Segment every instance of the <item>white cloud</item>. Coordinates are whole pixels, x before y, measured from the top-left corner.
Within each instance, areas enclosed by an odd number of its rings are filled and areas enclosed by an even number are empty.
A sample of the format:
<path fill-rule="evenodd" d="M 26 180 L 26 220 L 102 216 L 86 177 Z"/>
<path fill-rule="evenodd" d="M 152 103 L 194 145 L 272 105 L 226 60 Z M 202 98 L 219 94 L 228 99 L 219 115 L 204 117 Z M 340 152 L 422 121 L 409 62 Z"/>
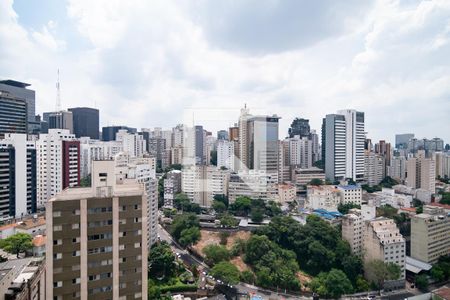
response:
<path fill-rule="evenodd" d="M 284 136 L 288 125 L 297 116 L 310 118 L 313 127 L 320 131 L 321 117 L 338 109 L 352 107 L 366 111 L 367 129 L 373 139 L 386 138 L 392 140 L 393 134 L 404 131 L 415 132 L 419 136 L 440 136 L 450 141 L 447 118 L 450 113 L 449 54 L 450 9 L 448 1 L 429 1 L 407 4 L 396 1 L 377 1 L 372 5 L 355 6 L 350 10 L 338 5 L 332 17 L 333 23 L 322 24 L 330 12 L 302 2 L 287 3 L 271 0 L 256 4 L 237 2 L 220 3 L 206 1 L 190 2 L 133 0 L 129 1 L 100 1 L 70 0 L 67 7 L 68 21 L 88 42 L 89 47 L 70 52 L 71 46 L 79 41 L 56 39 L 54 32 L 61 24 L 48 23 L 38 31 L 19 25 L 10 0 L 0 3 L 0 43 L 7 47 L 0 47 L 0 69 L 8 71 L 4 75 L 31 81 L 38 94 L 38 111 L 53 109 L 55 96 L 54 85 L 56 69 L 61 67 L 63 106 L 96 105 L 101 109 L 101 125 L 121 123 L 136 127 L 173 126 L 195 110 L 198 122 L 213 131 L 232 125 L 237 119 L 240 107 L 246 102 L 255 113 L 276 113 L 282 116 L 280 136 Z M 297 11 L 306 20 L 291 21 L 298 5 L 310 8 L 318 22 L 305 17 L 309 11 Z M 258 9 L 253 19 L 251 8 Z M 224 114 L 217 114 L 217 109 L 222 109 Z M 260 24 L 259 28 L 247 27 Z"/>

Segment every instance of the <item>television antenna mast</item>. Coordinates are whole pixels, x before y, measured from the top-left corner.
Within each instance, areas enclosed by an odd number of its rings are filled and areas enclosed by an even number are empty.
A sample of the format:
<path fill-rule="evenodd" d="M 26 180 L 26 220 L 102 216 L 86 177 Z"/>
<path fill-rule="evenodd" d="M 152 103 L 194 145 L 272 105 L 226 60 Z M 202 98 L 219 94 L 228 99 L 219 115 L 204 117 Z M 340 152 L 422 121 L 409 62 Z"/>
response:
<path fill-rule="evenodd" d="M 57 74 L 57 78 L 56 87 L 57 91 L 56 104 L 56 110 L 58 113 L 61 109 L 61 104 L 60 87 L 60 82 L 59 73 L 59 69 L 58 67 Z"/>

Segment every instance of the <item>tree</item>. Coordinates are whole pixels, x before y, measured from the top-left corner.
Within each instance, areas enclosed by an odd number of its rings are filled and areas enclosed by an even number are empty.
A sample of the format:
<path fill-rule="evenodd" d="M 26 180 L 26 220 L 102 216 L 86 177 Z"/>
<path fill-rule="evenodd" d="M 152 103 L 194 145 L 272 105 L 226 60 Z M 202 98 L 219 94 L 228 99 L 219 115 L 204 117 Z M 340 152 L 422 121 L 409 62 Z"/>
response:
<path fill-rule="evenodd" d="M 225 204 L 225 205 L 228 209 L 229 204 L 229 201 L 227 196 L 223 194 L 217 194 L 212 198 L 216 201 L 219 201 Z"/>
<path fill-rule="evenodd" d="M 240 277 L 241 281 L 246 282 L 244 283 L 254 284 L 255 280 L 255 276 L 252 272 L 248 270 L 244 270 L 243 272 L 242 270 Z"/>
<path fill-rule="evenodd" d="M 363 292 L 368 291 L 370 290 L 370 286 L 368 282 L 366 281 L 362 275 L 358 275 L 355 286 L 356 286 L 356 290 L 359 292 Z"/>
<path fill-rule="evenodd" d="M 91 185 L 91 174 L 86 175 L 88 176 L 82 178 L 80 181 L 80 187 L 90 187 Z"/>
<path fill-rule="evenodd" d="M 174 207 L 185 212 L 192 212 L 198 214 L 202 211 L 201 210 L 200 206 L 196 203 L 192 203 L 191 201 L 185 193 L 179 193 L 175 196 L 174 203 Z"/>
<path fill-rule="evenodd" d="M 363 267 L 361 259 L 357 256 L 353 255 L 347 255 L 343 257 L 336 256 L 341 259 L 342 270 L 347 276 L 349 278 L 351 282 L 356 283 L 358 276 L 360 276 L 361 275 L 363 271 Z"/>
<path fill-rule="evenodd" d="M 236 227 L 239 223 L 239 221 L 231 215 L 227 213 L 224 213 L 220 218 L 220 224 L 224 226 L 225 227 Z"/>
<path fill-rule="evenodd" d="M 252 206 L 252 202 L 251 198 L 244 196 L 239 196 L 241 197 L 237 197 L 236 201 L 234 203 L 230 204 L 230 210 L 236 215 L 243 216 L 247 216 L 250 211 Z"/>
<path fill-rule="evenodd" d="M 251 213 L 251 218 L 252 222 L 259 223 L 261 223 L 264 219 L 264 214 L 262 209 L 260 208 L 252 208 Z"/>
<path fill-rule="evenodd" d="M 154 279 L 164 277 L 169 277 L 173 275 L 175 271 L 175 257 L 168 243 L 164 241 L 163 242 L 152 245 L 148 259 L 149 263 L 149 277 Z"/>
<path fill-rule="evenodd" d="M 442 204 L 450 205 L 450 192 L 440 192 L 441 197 L 442 197 L 440 201 L 441 205 Z"/>
<path fill-rule="evenodd" d="M 180 244 L 185 247 L 195 244 L 200 238 L 201 236 L 200 231 L 198 227 L 190 227 L 181 231 L 181 234 L 179 240 Z"/>
<path fill-rule="evenodd" d="M 345 274 L 342 270 L 332 269 L 329 273 L 322 272 L 316 277 L 312 280 L 310 284 L 310 288 L 315 292 L 322 296 L 326 297 L 337 298 L 344 294 L 348 294 L 353 292 L 353 288 L 351 283 Z"/>
<path fill-rule="evenodd" d="M 435 265 L 431 270 L 430 274 L 433 279 L 438 282 L 440 282 L 444 280 L 445 279 L 445 275 L 444 272 L 439 266 Z"/>
<path fill-rule="evenodd" d="M 222 213 L 226 211 L 227 209 L 226 205 L 222 202 L 220 201 L 214 200 L 212 204 L 212 208 L 213 208 L 215 212 L 220 213 Z"/>
<path fill-rule="evenodd" d="M 386 176 L 380 183 L 379 185 L 385 188 L 391 188 L 395 185 L 400 184 L 396 180 L 389 176 Z"/>
<path fill-rule="evenodd" d="M 312 179 L 309 183 L 309 185 L 318 186 L 323 185 L 323 181 L 322 180 L 318 178 L 316 178 Z"/>
<path fill-rule="evenodd" d="M 384 282 L 390 280 L 395 280 L 399 278 L 401 273 L 400 267 L 392 262 L 386 263 L 380 260 L 373 260 L 368 263 L 366 267 L 366 271 L 370 276 L 375 284 L 377 285 L 379 289 L 382 289 Z"/>
<path fill-rule="evenodd" d="M 427 291 L 428 289 L 428 284 L 429 284 L 427 275 L 423 274 L 422 274 L 415 277 L 415 282 L 418 289 L 422 291 Z"/>
<path fill-rule="evenodd" d="M 19 258 L 19 254 L 26 251 L 31 249 L 33 247 L 32 242 L 32 236 L 28 234 L 24 233 L 17 233 L 7 238 L 0 241 L 0 247 L 4 250 L 9 253 L 16 254 L 17 258 Z"/>
<path fill-rule="evenodd" d="M 203 250 L 203 254 L 204 253 L 206 258 L 205 260 L 208 265 L 214 265 L 222 261 L 228 261 L 230 257 L 230 253 L 229 252 L 224 246 L 211 244 L 211 245 L 206 246 Z"/>
<path fill-rule="evenodd" d="M 358 205 L 353 203 L 349 203 L 343 204 L 345 203 L 339 203 L 338 207 L 338 211 L 343 214 L 348 214 L 349 210 L 355 208 L 361 209 L 360 205 Z"/>
<path fill-rule="evenodd" d="M 223 280 L 226 283 L 231 284 L 235 284 L 239 283 L 240 273 L 236 266 L 228 262 L 222 261 L 215 265 L 211 270 L 211 275 L 216 278 Z"/>
<path fill-rule="evenodd" d="M 181 232 L 185 229 L 192 227 L 199 227 L 199 221 L 196 215 L 191 213 L 185 213 L 187 214 L 177 215 L 174 219 L 171 228 L 171 233 L 173 237 L 177 240 L 179 240 L 181 236 Z"/>

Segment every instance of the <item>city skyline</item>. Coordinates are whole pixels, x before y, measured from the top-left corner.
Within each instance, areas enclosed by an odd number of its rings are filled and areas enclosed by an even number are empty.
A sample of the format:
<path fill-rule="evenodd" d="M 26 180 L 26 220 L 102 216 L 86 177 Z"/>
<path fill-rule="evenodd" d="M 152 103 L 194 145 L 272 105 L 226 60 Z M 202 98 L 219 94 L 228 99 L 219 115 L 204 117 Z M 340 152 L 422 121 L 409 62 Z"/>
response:
<path fill-rule="evenodd" d="M 153 2 L 151 6 L 139 1 L 131 3 L 114 3 L 102 10 L 102 3 L 75 1 L 62 2 L 49 0 L 38 4 L 21 1 L 5 1 L 1 3 L 0 42 L 4 45 L 0 63 L 2 79 L 14 79 L 30 83 L 36 92 L 36 112 L 53 111 L 56 103 L 56 69 L 61 68 L 61 96 L 63 108 L 85 106 L 100 109 L 100 126 L 123 125 L 140 128 L 157 127 L 169 128 L 190 118 L 192 110 L 216 110 L 221 117 L 210 120 L 199 113 L 195 115 L 196 123 L 213 132 L 234 125 L 240 109 L 246 102 L 254 114 L 276 114 L 280 115 L 280 137 L 287 135 L 287 129 L 295 117 L 310 119 L 311 128 L 319 132 L 323 116 L 338 110 L 352 108 L 366 113 L 366 130 L 373 141 L 383 139 L 393 143 L 395 134 L 412 132 L 418 138 L 441 137 L 447 144 L 450 137 L 445 125 L 450 111 L 448 76 L 448 42 L 445 24 L 450 14 L 450 4 L 443 2 L 374 2 L 346 4 L 326 3 L 264 2 L 259 5 L 249 3 L 221 4 L 220 10 L 207 3 L 175 4 L 171 2 Z M 215 25 L 212 15 L 221 19 L 221 26 Z M 322 22 L 332 11 L 336 11 L 327 22 Z M 307 16 L 307 10 L 315 12 Z"/>

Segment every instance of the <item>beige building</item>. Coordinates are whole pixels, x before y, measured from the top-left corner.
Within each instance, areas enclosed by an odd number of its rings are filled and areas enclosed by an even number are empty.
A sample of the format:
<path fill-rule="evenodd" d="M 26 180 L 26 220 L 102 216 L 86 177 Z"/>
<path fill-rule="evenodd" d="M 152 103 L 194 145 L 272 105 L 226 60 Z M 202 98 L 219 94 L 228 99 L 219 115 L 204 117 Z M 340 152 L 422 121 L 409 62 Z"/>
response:
<path fill-rule="evenodd" d="M 348 214 L 344 215 L 342 222 L 342 238 L 349 242 L 351 250 L 354 255 L 363 255 L 364 231 L 364 222 L 374 219 L 376 215 L 375 207 L 373 207 L 366 205 L 362 205 L 360 209 L 350 209 Z"/>
<path fill-rule="evenodd" d="M 386 263 L 393 263 L 397 265 L 401 268 L 401 274 L 399 279 L 385 282 L 384 287 L 386 289 L 391 289 L 404 288 L 405 276 L 405 251 L 406 247 L 404 238 L 400 233 L 394 221 L 391 219 L 381 217 L 373 220 L 369 221 L 364 224 L 364 240 L 363 244 L 364 258 L 364 265 L 374 260 L 380 260 Z M 370 280 L 372 274 L 366 272 L 365 276 Z"/>
<path fill-rule="evenodd" d="M 328 211 L 337 211 L 337 207 L 341 202 L 341 196 L 339 190 L 335 186 L 331 185 L 323 185 L 319 186 L 307 186 L 307 195 L 305 207 L 311 209 L 324 209 Z"/>
<path fill-rule="evenodd" d="M 272 200 L 276 201 L 278 197 L 277 184 L 278 180 L 277 176 L 273 176 L 262 171 L 249 170 L 251 171 L 242 171 L 238 173 L 232 173 L 230 176 L 229 186 L 228 188 L 229 202 L 234 203 L 238 196 L 247 196 L 256 199 L 260 198 L 266 200 Z"/>
<path fill-rule="evenodd" d="M 341 196 L 341 203 L 346 204 L 352 203 L 357 205 L 361 205 L 362 199 L 362 189 L 360 186 L 354 185 L 346 185 L 342 186 L 337 186 Z"/>
<path fill-rule="evenodd" d="M 407 166 L 407 170 L 406 185 L 414 189 L 424 189 L 430 191 L 431 193 L 435 193 L 435 179 L 436 175 L 435 166 L 435 160 L 425 158 L 421 155 L 420 157 L 408 159 L 406 166 Z"/>
<path fill-rule="evenodd" d="M 311 167 L 313 168 L 303 169 L 297 168 L 292 170 L 292 181 L 298 186 L 304 186 L 309 184 L 311 180 L 315 179 L 319 179 L 323 181 L 324 183 L 325 179 L 325 173 L 322 169 L 315 167 Z"/>
<path fill-rule="evenodd" d="M 212 166 L 197 165 L 198 166 L 185 167 L 182 172 L 181 179 L 182 190 L 189 198 L 189 199 L 203 207 L 210 207 L 215 195 L 227 195 L 228 183 L 230 175 L 230 171 L 226 170 L 222 170 Z"/>
<path fill-rule="evenodd" d="M 47 228 L 46 259 L 47 263 L 46 268 L 47 274 L 46 283 L 47 299 L 147 299 L 147 262 L 148 250 L 145 246 L 147 242 L 147 199 L 144 186 L 133 181 L 124 180 L 121 184 L 116 183 L 114 161 L 94 161 L 92 169 L 92 188 L 68 188 L 48 201 L 46 210 Z"/>
<path fill-rule="evenodd" d="M 450 254 L 450 218 L 443 208 L 425 205 L 424 208 L 424 213 L 416 215 L 411 218 L 411 257 L 432 264 L 437 262 L 440 256 Z"/>
<path fill-rule="evenodd" d="M 279 184 L 278 186 L 278 190 L 279 202 L 283 204 L 287 202 L 292 202 L 296 200 L 296 186 L 292 184 Z"/>

